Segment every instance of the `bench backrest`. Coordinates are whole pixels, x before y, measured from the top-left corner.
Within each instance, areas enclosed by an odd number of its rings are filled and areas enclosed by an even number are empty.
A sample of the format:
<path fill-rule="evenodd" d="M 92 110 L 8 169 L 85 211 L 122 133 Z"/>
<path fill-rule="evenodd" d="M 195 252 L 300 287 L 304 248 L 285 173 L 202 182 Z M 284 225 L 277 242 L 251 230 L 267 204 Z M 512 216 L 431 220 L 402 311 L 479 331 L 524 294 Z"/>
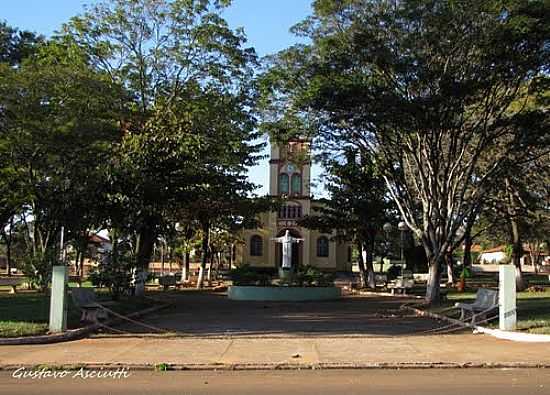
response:
<path fill-rule="evenodd" d="M 0 280 L 0 285 L 5 286 L 9 286 L 20 285 L 24 283 L 25 279 L 24 277 L 1 277 Z"/>
<path fill-rule="evenodd" d="M 176 284 L 176 277 L 173 275 L 166 275 L 159 278 L 159 284 L 163 286 L 177 285 Z"/>
<path fill-rule="evenodd" d="M 96 294 L 92 288 L 73 287 L 75 288 L 71 288 L 71 296 L 74 304 L 79 307 L 95 303 L 97 302 Z"/>
<path fill-rule="evenodd" d="M 407 279 L 414 279 L 414 276 L 412 271 L 410 270 L 403 269 L 401 273 L 402 278 Z"/>
<path fill-rule="evenodd" d="M 479 307 L 487 309 L 498 305 L 498 293 L 496 290 L 492 290 L 483 288 L 479 288 L 476 294 L 476 299 L 473 304 Z"/>

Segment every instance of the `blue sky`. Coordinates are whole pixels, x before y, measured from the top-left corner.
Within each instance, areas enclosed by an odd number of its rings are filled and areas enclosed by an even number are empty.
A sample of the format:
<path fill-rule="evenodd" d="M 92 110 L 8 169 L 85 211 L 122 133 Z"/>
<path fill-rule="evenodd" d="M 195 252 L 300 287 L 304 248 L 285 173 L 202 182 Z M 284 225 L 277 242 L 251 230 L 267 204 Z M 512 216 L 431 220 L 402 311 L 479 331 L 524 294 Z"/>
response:
<path fill-rule="evenodd" d="M 232 6 L 224 12 L 224 17 L 233 28 L 243 27 L 249 40 L 249 45 L 255 47 L 259 55 L 263 56 L 285 48 L 298 40 L 289 32 L 289 28 L 310 14 L 312 0 L 233 0 Z M 85 4 L 92 4 L 95 0 L 1 0 L 0 20 L 6 20 L 9 25 L 23 29 L 34 31 L 46 35 L 50 35 L 72 16 L 81 12 Z M 250 179 L 257 184 L 261 184 L 262 188 L 256 192 L 265 195 L 268 191 L 268 164 L 266 159 L 250 170 Z M 314 165 L 313 172 L 313 177 L 317 177 L 320 173 L 320 167 Z M 320 188 L 312 188 L 315 195 L 323 194 Z"/>

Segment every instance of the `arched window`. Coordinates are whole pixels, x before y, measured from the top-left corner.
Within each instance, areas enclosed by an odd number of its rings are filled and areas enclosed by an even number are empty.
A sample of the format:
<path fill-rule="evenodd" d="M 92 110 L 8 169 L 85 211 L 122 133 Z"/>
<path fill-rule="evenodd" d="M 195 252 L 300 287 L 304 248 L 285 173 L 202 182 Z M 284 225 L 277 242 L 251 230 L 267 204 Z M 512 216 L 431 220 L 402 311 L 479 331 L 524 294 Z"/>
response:
<path fill-rule="evenodd" d="M 301 188 L 302 182 L 301 175 L 297 174 L 293 174 L 291 180 L 291 188 L 292 194 L 298 195 L 301 194 Z"/>
<path fill-rule="evenodd" d="M 257 235 L 253 235 L 251 238 L 250 243 L 250 255 L 253 256 L 262 256 L 263 254 L 263 241 L 262 237 Z"/>
<path fill-rule="evenodd" d="M 279 193 L 282 194 L 288 194 L 289 192 L 289 177 L 287 174 L 283 173 L 279 175 Z"/>
<path fill-rule="evenodd" d="M 317 256 L 320 257 L 328 257 L 329 255 L 329 241 L 327 237 L 326 236 L 322 236 L 317 239 Z"/>

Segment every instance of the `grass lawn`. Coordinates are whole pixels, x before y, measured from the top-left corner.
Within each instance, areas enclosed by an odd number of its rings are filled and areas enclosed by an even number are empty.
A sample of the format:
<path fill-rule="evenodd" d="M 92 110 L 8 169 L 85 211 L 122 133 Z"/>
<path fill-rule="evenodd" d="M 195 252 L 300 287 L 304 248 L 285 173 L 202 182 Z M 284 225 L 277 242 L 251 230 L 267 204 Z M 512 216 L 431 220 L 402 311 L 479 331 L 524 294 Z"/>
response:
<path fill-rule="evenodd" d="M 50 296 L 33 291 L 21 291 L 16 294 L 10 294 L 6 292 L 0 292 L 0 337 L 7 337 L 26 336 L 44 334 L 48 331 L 49 310 Z M 121 314 L 128 314 L 132 312 L 144 309 L 153 305 L 152 301 L 146 300 L 140 301 L 127 299 L 123 299 L 109 308 Z M 67 320 L 69 329 L 79 328 L 80 324 L 80 312 L 78 308 L 74 306 L 70 297 L 68 299 L 68 313 Z M 99 301 L 111 300 L 105 289 L 96 290 Z"/>
<path fill-rule="evenodd" d="M 544 292 L 519 292 L 517 295 L 517 309 L 518 319 L 517 326 L 518 330 L 525 331 L 531 333 L 546 334 L 550 334 L 550 288 L 546 288 Z M 459 293 L 452 291 L 448 294 L 449 303 L 447 305 L 454 305 L 455 302 L 472 302 L 475 298 L 475 289 L 464 293 Z M 495 327 L 499 324 L 494 322 L 488 326 Z"/>

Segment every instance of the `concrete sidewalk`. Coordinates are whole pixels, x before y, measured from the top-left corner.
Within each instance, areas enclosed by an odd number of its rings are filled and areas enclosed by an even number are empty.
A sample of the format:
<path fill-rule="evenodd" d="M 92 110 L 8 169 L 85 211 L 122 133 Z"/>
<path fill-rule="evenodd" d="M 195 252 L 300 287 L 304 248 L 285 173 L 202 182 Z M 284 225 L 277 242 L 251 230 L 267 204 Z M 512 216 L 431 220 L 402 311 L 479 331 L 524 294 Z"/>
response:
<path fill-rule="evenodd" d="M 138 338 L 134 337 L 86 339 L 67 343 L 43 345 L 0 346 L 0 368 L 7 369 L 23 366 L 47 365 L 51 367 L 109 367 L 121 365 L 131 368 L 151 368 L 159 364 L 167 364 L 176 369 L 260 369 L 283 368 L 335 368 L 350 367 L 363 368 L 386 367 L 460 367 L 464 366 L 479 367 L 550 367 L 550 354 L 545 346 L 500 340 L 484 335 L 455 334 L 432 336 L 404 336 L 387 338 L 367 337 L 346 337 L 224 338 Z"/>

